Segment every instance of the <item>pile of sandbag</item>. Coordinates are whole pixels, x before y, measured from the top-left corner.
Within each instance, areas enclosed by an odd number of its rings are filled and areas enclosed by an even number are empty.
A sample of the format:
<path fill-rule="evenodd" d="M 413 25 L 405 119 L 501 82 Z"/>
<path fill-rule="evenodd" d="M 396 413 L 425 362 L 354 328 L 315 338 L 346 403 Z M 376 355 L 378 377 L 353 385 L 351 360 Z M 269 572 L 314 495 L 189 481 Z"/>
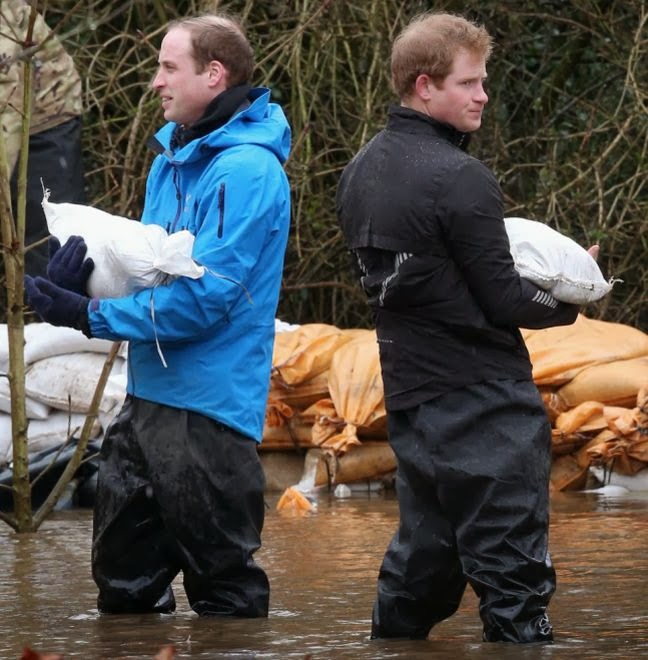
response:
<path fill-rule="evenodd" d="M 556 490 L 581 489 L 586 486 L 590 466 L 604 466 L 626 476 L 648 469 L 648 335 L 630 326 L 589 319 L 581 314 L 573 325 L 539 330 L 524 330 L 523 334 L 533 365 L 533 377 L 542 395 L 552 425 L 553 447 L 552 486 Z M 395 468 L 395 459 L 386 442 L 386 417 L 375 332 L 366 330 L 343 330 L 329 325 L 314 324 L 300 326 L 278 334 L 273 357 L 273 370 L 262 450 L 293 447 L 320 447 L 328 460 L 328 483 L 377 478 Z"/>
<path fill-rule="evenodd" d="M 25 341 L 24 352 L 28 451 L 30 455 L 63 445 L 71 436 L 79 437 L 83 425 L 112 342 L 95 338 L 89 339 L 82 332 L 69 328 L 55 327 L 46 323 L 33 323 L 25 326 Z M 92 430 L 91 439 L 99 438 L 123 401 L 125 394 L 125 355 L 120 352 L 114 364 L 100 404 L 98 417 Z M 0 377 L 0 467 L 7 464 L 12 458 L 11 398 L 8 377 Z M 9 369 L 8 335 L 6 324 L 0 324 L 0 374 L 7 374 Z"/>
<path fill-rule="evenodd" d="M 359 329 L 342 329 L 326 324 L 287 325 L 277 320 L 270 389 L 261 451 L 316 448 L 319 458 L 313 470 L 314 486 L 375 480 L 394 472 L 396 460 L 387 442 L 386 415 L 375 331 Z M 584 489 L 592 466 L 629 477 L 639 473 L 648 474 L 648 335 L 630 326 L 589 319 L 581 314 L 572 326 L 522 331 L 533 365 L 533 377 L 541 393 L 552 425 L 553 447 L 552 485 L 556 490 Z M 80 432 L 112 341 L 86 338 L 80 331 L 35 322 L 25 327 L 26 403 L 29 454 L 59 446 Z M 124 342 L 103 395 L 92 437 L 100 438 L 125 397 L 126 346 Z M 0 379 L 0 467 L 12 459 L 10 391 L 7 377 Z M 8 372 L 7 327 L 0 325 L 0 374 Z"/>
<path fill-rule="evenodd" d="M 574 325 L 523 332 L 531 358 L 534 379 L 542 394 L 553 428 L 553 449 L 552 484 L 556 490 L 576 490 L 585 488 L 591 466 L 604 466 L 615 473 L 630 476 L 648 468 L 648 425 L 645 414 L 648 403 L 648 334 L 627 325 L 589 319 L 581 314 Z"/>
<path fill-rule="evenodd" d="M 329 396 L 329 371 L 332 358 L 339 347 L 352 340 L 354 331 L 346 331 L 328 324 L 307 324 L 276 334 L 273 352 L 273 363 L 263 438 L 265 448 L 280 449 L 303 446 L 312 447 L 312 426 L 315 420 L 309 406 Z"/>
<path fill-rule="evenodd" d="M 384 396 L 375 331 L 359 329 L 344 330 L 328 324 L 306 324 L 276 334 L 269 399 L 261 451 L 299 447 L 321 449 L 320 460 L 316 460 L 312 467 L 311 486 L 372 480 L 395 470 L 395 457 L 387 442 Z M 304 473 L 311 472 L 307 461 Z"/>

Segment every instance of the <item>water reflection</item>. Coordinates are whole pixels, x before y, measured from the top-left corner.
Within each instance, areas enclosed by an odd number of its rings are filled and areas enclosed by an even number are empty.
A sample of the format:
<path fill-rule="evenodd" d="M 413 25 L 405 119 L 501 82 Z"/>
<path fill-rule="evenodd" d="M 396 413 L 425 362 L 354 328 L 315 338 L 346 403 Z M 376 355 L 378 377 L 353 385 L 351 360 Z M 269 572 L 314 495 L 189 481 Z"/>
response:
<path fill-rule="evenodd" d="M 98 616 L 95 607 L 95 588 L 89 575 L 90 511 L 60 512 L 36 534 L 16 536 L 5 525 L 0 530 L 1 601 L 0 658 L 18 658 L 23 646 L 64 653 L 66 658 L 150 659 L 163 644 L 175 643 L 179 658 L 283 659 L 288 658 L 349 658 L 360 659 L 481 657 L 486 658 L 622 658 L 648 656 L 648 552 L 648 494 L 603 497 L 586 493 L 554 494 L 552 504 L 551 546 L 560 586 L 550 609 L 558 641 L 548 647 L 518 647 L 482 644 L 476 597 L 468 591 L 457 614 L 434 629 L 432 642 L 368 641 L 376 577 L 383 552 L 396 526 L 397 506 L 392 495 L 356 494 L 350 499 L 340 500 L 321 494 L 317 513 L 304 518 L 285 517 L 274 511 L 276 497 L 268 497 L 269 510 L 264 535 L 265 547 L 256 555 L 269 574 L 272 586 L 270 619 L 264 620 L 199 619 L 190 611 L 178 580 L 178 611 L 175 615 Z"/>

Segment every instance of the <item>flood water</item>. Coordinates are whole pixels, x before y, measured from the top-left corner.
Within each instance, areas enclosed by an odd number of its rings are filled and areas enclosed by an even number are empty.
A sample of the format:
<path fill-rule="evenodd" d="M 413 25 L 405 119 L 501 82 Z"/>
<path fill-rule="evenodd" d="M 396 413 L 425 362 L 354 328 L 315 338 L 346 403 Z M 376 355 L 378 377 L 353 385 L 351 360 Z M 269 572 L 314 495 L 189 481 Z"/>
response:
<path fill-rule="evenodd" d="M 151 659 L 163 644 L 175 643 L 178 658 L 248 659 L 325 658 L 379 659 L 458 658 L 575 658 L 584 659 L 648 657 L 648 492 L 608 496 L 584 493 L 554 494 L 552 502 L 551 549 L 560 585 L 549 609 L 557 638 L 552 646 L 518 646 L 482 643 L 476 597 L 468 590 L 458 613 L 434 629 L 428 641 L 369 641 L 368 636 L 377 573 L 384 551 L 397 523 L 397 504 L 393 493 L 355 493 L 348 499 L 337 499 L 328 493 L 319 494 L 317 512 L 306 517 L 290 517 L 274 511 L 278 496 L 269 496 L 263 549 L 256 556 L 269 575 L 272 590 L 270 617 L 266 620 L 199 619 L 189 608 L 179 581 L 176 586 L 177 612 L 171 615 L 99 616 L 95 608 L 96 591 L 89 570 L 91 511 L 85 510 L 58 512 L 36 534 L 16 535 L 4 523 L 0 529 L 0 659 L 18 659 L 24 647 L 64 654 L 64 658 Z"/>

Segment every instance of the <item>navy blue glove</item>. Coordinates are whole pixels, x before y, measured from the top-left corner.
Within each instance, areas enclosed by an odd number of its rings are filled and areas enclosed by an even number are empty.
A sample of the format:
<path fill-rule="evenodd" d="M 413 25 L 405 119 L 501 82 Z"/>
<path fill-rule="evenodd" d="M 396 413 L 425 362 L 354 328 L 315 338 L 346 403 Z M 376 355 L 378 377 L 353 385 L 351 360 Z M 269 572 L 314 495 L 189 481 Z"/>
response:
<path fill-rule="evenodd" d="M 71 236 L 62 248 L 56 236 L 49 236 L 49 262 L 47 268 L 47 276 L 52 283 L 81 295 L 87 295 L 87 281 L 94 267 L 94 262 L 91 258 L 85 259 L 87 251 L 87 246 L 83 238 L 79 236 Z"/>
<path fill-rule="evenodd" d="M 39 276 L 35 278 L 25 276 L 25 290 L 28 303 L 42 320 L 56 326 L 71 327 L 82 331 L 86 336 L 91 337 L 88 318 L 88 306 L 91 299 L 58 286 L 47 279 Z"/>

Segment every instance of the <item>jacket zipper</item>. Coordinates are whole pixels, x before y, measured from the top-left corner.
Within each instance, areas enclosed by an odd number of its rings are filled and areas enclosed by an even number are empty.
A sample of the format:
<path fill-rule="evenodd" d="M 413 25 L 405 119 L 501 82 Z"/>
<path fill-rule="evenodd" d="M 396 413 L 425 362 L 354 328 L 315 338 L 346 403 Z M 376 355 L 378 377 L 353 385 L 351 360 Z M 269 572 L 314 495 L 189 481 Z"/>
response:
<path fill-rule="evenodd" d="M 167 223 L 167 233 L 171 233 L 175 231 L 177 224 L 181 214 L 182 208 L 182 198 L 179 185 L 178 178 L 178 172 L 177 168 L 173 165 L 173 181 L 176 192 L 177 206 L 176 215 L 172 223 Z"/>
<path fill-rule="evenodd" d="M 223 232 L 224 217 L 225 197 L 225 184 L 221 183 L 219 188 L 218 195 L 218 200 L 219 218 L 218 229 L 217 234 L 218 238 L 222 238 Z"/>

